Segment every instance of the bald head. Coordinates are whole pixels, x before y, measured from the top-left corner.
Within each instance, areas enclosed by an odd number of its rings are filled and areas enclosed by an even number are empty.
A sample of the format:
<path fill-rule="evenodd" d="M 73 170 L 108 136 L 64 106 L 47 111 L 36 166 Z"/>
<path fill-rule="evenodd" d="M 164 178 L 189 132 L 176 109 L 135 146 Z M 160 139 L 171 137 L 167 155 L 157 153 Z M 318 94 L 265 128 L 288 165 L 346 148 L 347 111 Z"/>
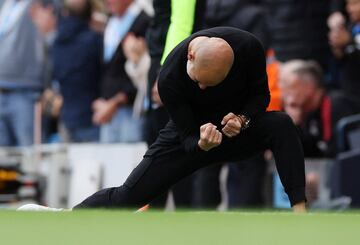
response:
<path fill-rule="evenodd" d="M 198 83 L 200 88 L 204 89 L 210 86 L 215 86 L 222 82 L 225 79 L 231 68 L 234 60 L 234 54 L 232 49 L 230 45 L 223 39 L 214 37 L 209 37 L 201 36 L 192 40 L 189 45 L 188 52 L 187 72 L 191 79 Z"/>

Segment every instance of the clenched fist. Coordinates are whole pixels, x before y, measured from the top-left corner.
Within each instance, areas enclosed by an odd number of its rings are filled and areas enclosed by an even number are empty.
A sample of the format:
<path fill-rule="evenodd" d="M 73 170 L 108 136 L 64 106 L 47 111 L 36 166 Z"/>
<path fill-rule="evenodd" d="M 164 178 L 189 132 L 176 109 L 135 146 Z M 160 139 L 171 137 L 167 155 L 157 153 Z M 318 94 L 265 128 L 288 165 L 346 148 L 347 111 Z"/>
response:
<path fill-rule="evenodd" d="M 242 126 L 243 123 L 241 118 L 233 113 L 228 113 L 223 119 L 221 123 L 221 124 L 225 126 L 222 128 L 222 132 L 227 136 L 229 137 L 233 137 L 239 134 L 241 130 Z"/>
<path fill-rule="evenodd" d="M 202 125 L 200 128 L 200 138 L 198 142 L 199 147 L 203 150 L 206 151 L 208 151 L 213 148 L 221 144 L 222 140 L 222 134 L 218 129 L 217 131 L 216 126 L 210 123 L 209 123 Z"/>

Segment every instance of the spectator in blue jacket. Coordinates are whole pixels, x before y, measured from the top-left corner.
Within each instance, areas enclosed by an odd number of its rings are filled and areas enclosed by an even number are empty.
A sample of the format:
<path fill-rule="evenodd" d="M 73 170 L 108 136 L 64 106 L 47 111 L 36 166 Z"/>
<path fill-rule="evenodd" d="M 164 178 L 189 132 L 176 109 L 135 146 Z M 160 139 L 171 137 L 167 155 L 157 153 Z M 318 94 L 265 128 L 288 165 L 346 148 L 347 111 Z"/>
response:
<path fill-rule="evenodd" d="M 99 96 L 99 84 L 101 68 L 102 46 L 102 36 L 89 27 L 92 11 L 91 0 L 65 0 L 65 10 L 59 20 L 58 31 L 53 47 L 53 72 L 55 80 L 59 82 L 61 95 L 63 96 L 63 104 L 60 115 L 61 130 L 60 131 L 64 141 L 77 142 L 91 142 L 98 141 L 99 137 L 99 128 L 92 123 L 92 104 Z"/>

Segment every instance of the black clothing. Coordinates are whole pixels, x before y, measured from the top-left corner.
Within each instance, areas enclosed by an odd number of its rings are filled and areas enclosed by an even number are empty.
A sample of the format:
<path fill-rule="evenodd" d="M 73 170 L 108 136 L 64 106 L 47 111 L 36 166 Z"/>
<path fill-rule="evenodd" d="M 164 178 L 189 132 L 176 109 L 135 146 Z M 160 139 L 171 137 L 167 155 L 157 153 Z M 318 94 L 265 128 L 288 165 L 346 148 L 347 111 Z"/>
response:
<path fill-rule="evenodd" d="M 160 70 L 160 63 L 162 59 L 168 33 L 168 29 L 171 23 L 171 16 L 176 10 L 172 13 L 171 0 L 153 0 L 154 16 L 149 27 L 146 35 L 151 59 L 151 65 L 148 76 L 148 88 L 147 93 L 148 101 L 148 105 L 146 117 L 145 132 L 145 138 L 148 145 L 150 145 L 155 142 L 160 130 L 164 128 L 169 119 L 168 113 L 163 106 L 153 108 L 151 97 L 151 92 Z M 189 178 L 185 179 L 172 188 L 173 197 L 177 206 L 190 206 L 191 201 L 191 190 L 193 190 L 191 182 L 192 178 L 191 175 Z M 204 24 L 204 17 L 206 0 L 196 0 L 194 22 L 193 24 L 192 33 L 203 28 Z M 159 206 L 162 200 L 158 199 L 151 203 L 152 206 Z M 186 14 L 183 18 L 187 18 Z M 167 198 L 161 198 L 164 200 Z M 178 23 L 173 24 L 177 25 Z"/>
<path fill-rule="evenodd" d="M 243 114 L 250 118 L 254 117 L 259 113 L 265 111 L 270 99 L 270 95 L 268 87 L 264 51 L 260 43 L 253 35 L 235 28 L 225 27 L 218 27 L 198 32 L 181 42 L 169 55 L 164 64 L 160 74 L 158 86 L 160 96 L 168 111 L 171 119 L 176 124 L 184 145 L 186 151 L 191 152 L 198 150 L 199 130 L 200 126 L 206 123 L 211 122 L 219 128 L 222 128 L 220 124 L 224 116 L 230 112 L 237 114 Z M 190 79 L 186 72 L 187 52 L 189 42 L 193 39 L 199 36 L 220 37 L 226 40 L 234 50 L 234 61 L 233 66 L 225 80 L 217 86 L 208 88 L 204 90 L 200 89 L 196 83 Z"/>
<path fill-rule="evenodd" d="M 330 4 L 331 8 L 330 9 L 332 13 L 335 12 L 341 12 L 346 16 L 347 14 L 345 9 L 346 7 L 346 1 L 344 0 L 331 0 L 331 6 Z"/>
<path fill-rule="evenodd" d="M 305 200 L 305 184 L 304 161 L 302 148 L 296 129 L 289 116 L 279 112 L 264 112 L 269 100 L 269 92 L 267 84 L 264 53 L 259 42 L 250 34 L 234 28 L 222 28 L 210 29 L 196 33 L 178 45 L 171 53 L 166 60 L 159 78 L 159 86 L 160 94 L 166 108 L 169 112 L 171 119 L 164 129 L 160 133 L 155 143 L 146 152 L 142 161 L 134 170 L 122 186 L 101 190 L 90 197 L 74 208 L 101 207 L 118 207 L 141 206 L 148 203 L 157 196 L 166 191 L 175 183 L 199 169 L 214 163 L 246 159 L 266 149 L 271 149 L 274 155 L 281 180 L 292 205 Z M 227 78 L 219 85 L 200 91 L 197 84 L 189 79 L 186 73 L 186 62 L 187 44 L 195 37 L 202 35 L 220 37 L 228 41 L 235 53 L 235 62 Z M 200 125 L 208 122 L 218 125 L 224 116 L 230 112 L 243 113 L 251 118 L 251 126 L 234 138 L 224 138 L 220 145 L 206 152 L 197 147 L 197 143 Z"/>
<path fill-rule="evenodd" d="M 270 36 L 269 29 L 267 25 L 265 10 L 259 5 L 252 2 L 241 0 L 207 0 L 207 6 L 206 19 L 208 27 L 225 26 L 233 27 L 247 31 L 255 35 L 263 45 L 265 51 L 269 48 L 270 42 Z M 266 168 L 267 165 L 261 153 L 257 157 L 234 163 L 228 163 L 228 176 L 227 180 L 228 202 L 229 208 L 237 208 L 255 206 L 259 207 L 265 198 L 262 198 L 263 192 Z M 207 185 L 211 182 L 217 182 L 214 178 L 203 184 Z M 206 172 L 211 176 L 217 175 L 214 173 Z M 219 175 L 220 171 L 216 174 Z M 211 169 L 216 170 L 216 168 Z"/>
<path fill-rule="evenodd" d="M 110 62 L 104 64 L 102 81 L 101 86 L 101 97 L 108 99 L 120 92 L 123 92 L 127 95 L 129 104 L 132 104 L 135 98 L 137 90 L 130 78 L 127 74 L 125 70 L 125 66 L 126 58 L 122 48 L 122 41 L 118 46 L 118 47 L 115 53 Z M 148 17 L 145 12 L 141 12 L 135 20 L 128 32 L 128 33 L 132 33 L 136 36 L 144 37 L 147 29 L 150 19 L 149 15 Z"/>
<path fill-rule="evenodd" d="M 255 35 L 259 39 L 263 46 L 266 51 L 270 47 L 270 35 L 268 26 L 266 18 L 266 14 L 262 6 L 251 3 L 241 0 L 208 0 L 207 2 L 206 21 L 207 27 L 226 26 L 233 27 L 247 31 Z"/>
<path fill-rule="evenodd" d="M 296 129 L 291 120 L 286 114 L 279 112 L 266 112 L 258 115 L 252 122 L 251 126 L 236 137 L 207 152 L 201 151 L 194 153 L 186 153 L 181 145 L 180 139 L 175 125 L 171 122 L 161 131 L 157 140 L 145 154 L 143 159 L 140 164 L 136 167 L 122 186 L 104 189 L 94 194 L 75 207 L 75 209 L 82 208 L 98 208 L 141 207 L 149 202 L 162 193 L 166 191 L 174 184 L 199 169 L 212 164 L 224 161 L 235 161 L 246 159 L 265 149 L 271 148 L 276 161 L 276 165 L 281 179 L 292 205 L 305 200 L 305 179 L 303 154 L 300 142 L 297 135 Z"/>
<path fill-rule="evenodd" d="M 254 157 L 237 162 L 229 163 L 228 166 L 227 188 L 228 192 L 228 207 L 231 209 L 238 208 L 258 208 L 264 206 L 266 200 L 266 196 L 264 192 L 265 182 L 266 178 L 267 162 L 264 158 L 264 152 L 261 152 Z"/>
<path fill-rule="evenodd" d="M 294 59 L 304 59 L 306 60 L 313 59 L 320 63 L 323 67 L 327 67 L 330 56 L 331 55 L 328 40 L 327 18 L 330 10 L 330 4 L 328 0 L 319 0 L 315 1 L 311 0 L 262 0 L 267 11 L 268 19 L 268 24 L 272 38 L 272 46 L 275 51 L 275 55 L 279 61 L 284 62 Z"/>
<path fill-rule="evenodd" d="M 349 28 L 349 32 L 351 33 L 352 37 L 351 43 L 345 47 L 344 55 L 339 62 L 341 75 L 340 76 L 340 86 L 341 90 L 346 94 L 344 95 L 351 97 L 355 101 L 357 101 L 357 105 L 360 105 L 360 100 L 359 96 L 360 92 L 360 75 L 359 71 L 360 63 L 360 24 L 352 24 Z"/>
<path fill-rule="evenodd" d="M 330 142 L 332 135 L 332 126 L 333 128 L 332 121 L 331 114 L 332 110 L 331 105 L 331 99 L 326 95 L 322 97 L 322 101 L 318 109 L 309 113 L 304 124 L 305 125 L 298 125 L 300 134 L 300 138 L 302 142 L 304 152 L 304 156 L 308 158 L 313 158 L 330 157 L 328 150 L 328 145 Z"/>
<path fill-rule="evenodd" d="M 154 0 L 153 2 L 154 14 L 146 34 L 147 45 L 148 45 L 150 57 L 155 57 L 159 58 L 159 64 L 163 53 L 167 34 L 170 23 L 171 17 L 171 1 L 169 0 L 166 1 L 162 0 Z"/>

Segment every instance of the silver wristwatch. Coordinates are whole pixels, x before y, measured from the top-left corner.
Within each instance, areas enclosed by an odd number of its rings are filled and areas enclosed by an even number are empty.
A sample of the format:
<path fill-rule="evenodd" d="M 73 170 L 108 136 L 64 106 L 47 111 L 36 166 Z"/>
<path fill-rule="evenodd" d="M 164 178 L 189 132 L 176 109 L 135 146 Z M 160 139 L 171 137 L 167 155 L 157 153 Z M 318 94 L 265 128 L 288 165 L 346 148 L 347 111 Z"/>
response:
<path fill-rule="evenodd" d="M 240 119 L 241 117 L 242 122 L 241 129 L 244 130 L 248 128 L 249 126 L 250 120 L 251 119 L 244 115 L 237 115 Z"/>

